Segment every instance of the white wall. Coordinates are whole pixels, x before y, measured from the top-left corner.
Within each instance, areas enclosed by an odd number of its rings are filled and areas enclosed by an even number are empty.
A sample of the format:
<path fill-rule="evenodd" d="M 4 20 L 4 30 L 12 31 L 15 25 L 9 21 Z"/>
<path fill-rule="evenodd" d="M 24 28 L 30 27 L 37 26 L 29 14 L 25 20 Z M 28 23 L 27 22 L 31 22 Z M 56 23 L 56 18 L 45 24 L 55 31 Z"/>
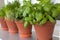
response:
<path fill-rule="evenodd" d="M 54 33 L 54 35 L 52 35 L 60 38 L 60 20 L 57 20 L 56 23 Z"/>
<path fill-rule="evenodd" d="M 55 3 L 60 3 L 60 0 L 54 0 Z"/>

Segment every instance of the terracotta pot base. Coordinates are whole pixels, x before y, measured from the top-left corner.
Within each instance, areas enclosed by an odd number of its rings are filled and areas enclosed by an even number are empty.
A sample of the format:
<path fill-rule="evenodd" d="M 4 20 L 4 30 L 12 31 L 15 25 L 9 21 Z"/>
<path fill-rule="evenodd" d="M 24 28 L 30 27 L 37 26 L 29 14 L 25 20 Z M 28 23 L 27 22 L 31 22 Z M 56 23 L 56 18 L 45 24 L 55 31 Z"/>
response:
<path fill-rule="evenodd" d="M 15 31 L 9 30 L 9 34 L 15 34 L 19 32 Z"/>
<path fill-rule="evenodd" d="M 20 37 L 23 38 L 27 38 L 31 37 L 31 34 L 20 34 Z"/>
<path fill-rule="evenodd" d="M 49 39 L 49 40 L 53 40 L 51 39 L 53 38 Z M 38 38 L 37 40 L 39 40 Z"/>
<path fill-rule="evenodd" d="M 9 34 L 16 34 L 18 32 L 9 32 Z"/>
<path fill-rule="evenodd" d="M 51 39 L 53 38 L 49 39 L 49 40 L 53 40 Z"/>
<path fill-rule="evenodd" d="M 54 24 L 48 21 L 47 22 L 45 25 L 41 26 L 38 24 L 35 25 L 35 29 L 37 38 L 39 40 L 52 40 L 53 30 L 54 32 L 54 28 L 55 22 Z"/>
<path fill-rule="evenodd" d="M 4 31 L 6 30 L 7 32 L 8 28 L 1 28 L 3 32 Z"/>
<path fill-rule="evenodd" d="M 10 34 L 14 34 L 18 33 L 18 30 L 16 24 L 14 23 L 15 22 L 8 19 L 6 19 L 6 21 L 9 31 Z"/>

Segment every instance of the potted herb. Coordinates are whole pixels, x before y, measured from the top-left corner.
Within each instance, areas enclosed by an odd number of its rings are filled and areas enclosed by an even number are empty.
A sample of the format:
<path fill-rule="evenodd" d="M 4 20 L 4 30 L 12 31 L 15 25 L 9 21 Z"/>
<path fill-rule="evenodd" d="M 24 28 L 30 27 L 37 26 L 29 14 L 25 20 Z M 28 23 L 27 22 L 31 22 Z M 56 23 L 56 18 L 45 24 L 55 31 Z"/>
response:
<path fill-rule="evenodd" d="M 28 17 L 28 14 L 30 14 L 31 11 L 30 11 L 30 8 L 31 6 L 30 5 L 31 5 L 30 1 L 24 1 L 24 3 L 27 3 L 22 6 L 20 6 L 20 8 L 17 9 L 16 18 L 15 19 L 16 21 L 15 22 L 18 28 L 19 34 L 21 38 L 27 38 L 27 37 L 31 37 L 31 34 L 32 34 L 32 25 L 27 21 L 25 21 L 30 19 L 26 19 Z M 30 4 L 29 7 L 28 4 Z M 26 19 L 26 20 L 25 20 Z"/>
<path fill-rule="evenodd" d="M 8 26 L 9 32 L 11 34 L 16 34 L 18 31 L 17 27 L 14 21 L 16 20 L 14 20 L 15 14 L 15 8 L 19 8 L 20 4 L 18 1 L 14 1 L 13 3 L 9 3 L 5 6 L 5 10 L 6 16 L 5 15 L 6 22 Z"/>
<path fill-rule="evenodd" d="M 5 20 L 4 16 L 5 17 L 4 7 L 0 9 L 0 21 L 3 32 L 4 31 L 8 30 L 7 24 L 6 24 Z"/>
<path fill-rule="evenodd" d="M 56 19 L 59 14 L 60 9 L 59 11 L 60 6 L 58 5 L 59 6 L 55 6 L 58 4 L 50 3 L 50 0 L 38 0 L 41 2 L 38 4 L 34 4 L 34 8 L 33 6 L 34 10 L 32 14 L 35 15 L 31 17 L 33 18 L 32 21 L 29 23 L 34 24 L 35 29 L 37 38 L 39 40 L 52 40 L 52 36 L 53 34 L 54 28 L 56 21 Z"/>

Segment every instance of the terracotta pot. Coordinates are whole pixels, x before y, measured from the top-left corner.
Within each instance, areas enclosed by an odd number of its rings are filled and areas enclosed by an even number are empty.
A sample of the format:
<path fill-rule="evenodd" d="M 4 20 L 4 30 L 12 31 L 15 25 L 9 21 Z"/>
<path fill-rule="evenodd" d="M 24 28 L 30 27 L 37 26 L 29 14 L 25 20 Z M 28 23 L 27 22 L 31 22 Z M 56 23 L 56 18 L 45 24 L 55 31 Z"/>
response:
<path fill-rule="evenodd" d="M 15 22 L 10 20 L 6 19 L 6 21 L 8 28 L 10 34 L 14 34 L 18 33 L 18 30 L 16 25 Z"/>
<path fill-rule="evenodd" d="M 32 31 L 32 25 L 29 24 L 27 28 L 24 28 L 24 22 L 15 21 L 16 24 L 18 28 L 20 38 L 21 37 L 22 38 L 26 38 L 31 37 Z"/>
<path fill-rule="evenodd" d="M 37 24 L 35 26 L 36 35 L 38 40 L 52 40 L 53 33 L 54 29 L 54 25 L 56 25 L 48 21 L 47 22 L 45 25 L 41 26 Z"/>
<path fill-rule="evenodd" d="M 4 18 L 0 18 L 1 27 L 3 31 L 9 30 L 8 29 L 6 22 Z"/>
<path fill-rule="evenodd" d="M 4 18 L 0 18 L 0 23 L 1 23 L 3 19 L 4 21 Z"/>

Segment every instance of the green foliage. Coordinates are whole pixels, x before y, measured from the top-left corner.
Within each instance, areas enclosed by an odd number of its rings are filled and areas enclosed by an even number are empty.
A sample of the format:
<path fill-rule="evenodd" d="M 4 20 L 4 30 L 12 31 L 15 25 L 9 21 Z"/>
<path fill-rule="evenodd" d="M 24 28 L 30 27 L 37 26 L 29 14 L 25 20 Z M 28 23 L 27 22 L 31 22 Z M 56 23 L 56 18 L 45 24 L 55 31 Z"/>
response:
<path fill-rule="evenodd" d="M 27 0 L 23 0 L 23 4 L 25 5 L 21 6 L 20 3 L 16 0 L 12 3 L 8 3 L 8 5 L 4 6 L 5 7 L 1 9 L 0 12 L 0 17 L 5 17 L 10 19 L 11 20 L 19 20 L 17 21 L 22 20 L 24 23 L 24 27 L 27 28 L 29 23 L 32 25 L 36 24 L 43 25 L 48 21 L 53 22 L 51 23 L 55 23 L 56 19 L 58 16 L 60 12 L 60 4 L 55 4 L 50 2 L 50 0 L 36 0 L 41 2 L 37 4 L 33 4 L 32 5 L 31 0 L 25 1 Z"/>
<path fill-rule="evenodd" d="M 3 8 L 1 9 L 0 10 L 0 18 L 5 16 L 4 8 Z"/>
<path fill-rule="evenodd" d="M 58 15 L 58 11 L 54 9 L 52 9 L 52 17 L 56 18 Z"/>
<path fill-rule="evenodd" d="M 40 3 L 40 4 L 45 5 L 45 4 L 49 4 L 51 0 L 36 0 L 41 2 Z"/>
<path fill-rule="evenodd" d="M 50 22 L 55 23 L 55 21 L 51 16 L 47 15 L 49 19 Z"/>
<path fill-rule="evenodd" d="M 28 13 L 29 15 L 30 12 L 30 8 L 28 7 L 26 7 L 23 13 L 23 16 L 26 17 Z M 28 11 L 27 12 L 27 10 L 28 10 Z"/>
<path fill-rule="evenodd" d="M 58 16 L 60 12 L 60 4 L 55 4 L 50 2 L 50 0 L 37 0 L 41 2 L 38 4 L 34 4 L 32 7 L 32 9 L 35 9 L 31 12 L 35 13 L 32 15 L 35 15 L 31 17 L 33 18 L 32 21 L 29 22 L 32 24 L 37 24 L 37 23 L 41 25 L 43 25 L 48 21 L 53 22 L 51 23 L 55 23 L 56 19 Z"/>
<path fill-rule="evenodd" d="M 43 25 L 46 23 L 47 19 L 45 18 L 43 18 L 41 22 L 40 20 L 40 23 L 38 24 Z"/>
<path fill-rule="evenodd" d="M 51 9 L 51 4 L 48 4 L 44 5 L 43 9 L 45 10 L 43 11 L 49 12 Z"/>
<path fill-rule="evenodd" d="M 17 13 L 16 8 L 17 10 L 20 6 L 20 3 L 17 1 L 12 2 L 14 3 L 8 3 L 5 7 L 6 18 L 9 18 L 11 20 L 15 19 L 15 13 Z"/>
<path fill-rule="evenodd" d="M 39 21 L 43 18 L 43 14 L 42 13 L 38 13 L 37 15 L 36 13 L 36 20 Z"/>
<path fill-rule="evenodd" d="M 27 28 L 28 27 L 28 23 L 29 22 L 25 21 L 24 26 L 24 28 Z"/>

